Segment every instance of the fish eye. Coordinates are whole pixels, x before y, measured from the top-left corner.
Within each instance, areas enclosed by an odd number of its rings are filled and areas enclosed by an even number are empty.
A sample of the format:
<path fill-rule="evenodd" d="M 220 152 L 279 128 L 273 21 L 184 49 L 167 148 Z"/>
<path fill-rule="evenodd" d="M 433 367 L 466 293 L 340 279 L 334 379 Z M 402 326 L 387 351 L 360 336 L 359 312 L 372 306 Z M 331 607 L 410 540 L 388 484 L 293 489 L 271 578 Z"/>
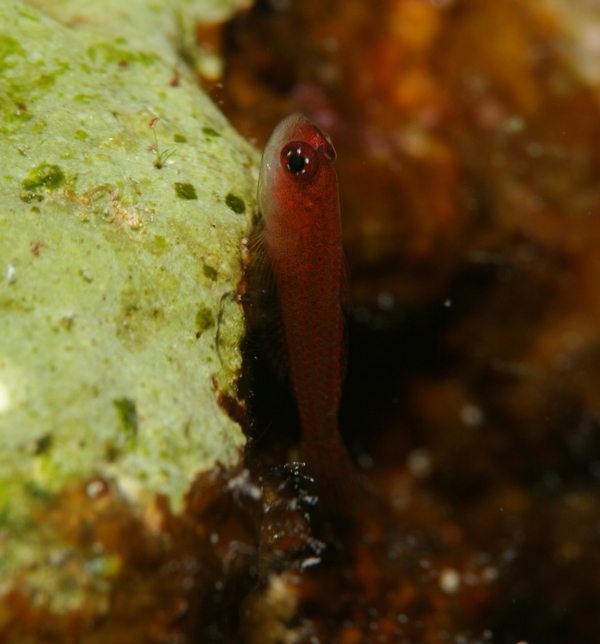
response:
<path fill-rule="evenodd" d="M 289 142 L 282 150 L 281 155 L 282 165 L 287 172 L 297 179 L 304 180 L 308 180 L 313 177 L 318 168 L 319 161 L 317 152 L 307 143 L 300 141 Z"/>
<path fill-rule="evenodd" d="M 310 164 L 310 159 L 306 158 L 301 154 L 301 150 L 294 151 L 289 151 L 287 154 L 287 168 L 295 174 L 299 174 L 306 171 L 306 167 L 309 162 Z"/>

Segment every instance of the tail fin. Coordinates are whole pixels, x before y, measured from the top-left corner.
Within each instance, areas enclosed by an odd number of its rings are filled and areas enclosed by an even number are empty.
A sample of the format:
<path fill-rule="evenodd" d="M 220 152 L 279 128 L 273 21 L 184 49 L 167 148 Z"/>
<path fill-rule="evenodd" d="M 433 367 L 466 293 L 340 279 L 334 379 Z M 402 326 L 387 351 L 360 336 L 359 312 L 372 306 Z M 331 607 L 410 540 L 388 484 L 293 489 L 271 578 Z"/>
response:
<path fill-rule="evenodd" d="M 309 473 L 314 477 L 319 498 L 317 506 L 323 513 L 333 517 L 348 519 L 356 518 L 364 508 L 364 504 L 366 500 L 366 491 L 362 483 L 346 449 L 339 436 L 334 434 L 332 440 L 326 444 L 303 443 L 303 454 Z"/>

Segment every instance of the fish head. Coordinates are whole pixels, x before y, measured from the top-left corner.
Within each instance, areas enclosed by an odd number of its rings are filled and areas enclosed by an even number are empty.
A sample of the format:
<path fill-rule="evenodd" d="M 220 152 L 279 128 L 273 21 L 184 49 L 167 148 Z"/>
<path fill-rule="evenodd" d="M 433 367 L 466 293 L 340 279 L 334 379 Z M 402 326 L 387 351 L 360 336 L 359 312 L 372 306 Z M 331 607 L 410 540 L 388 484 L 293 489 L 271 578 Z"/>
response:
<path fill-rule="evenodd" d="M 262 159 L 258 189 L 258 202 L 267 230 L 284 232 L 293 230 L 295 226 L 314 226 L 313 217 L 318 217 L 320 212 L 327 211 L 339 212 L 337 178 L 333 164 L 337 155 L 330 138 L 313 123 L 300 114 L 295 113 L 287 117 L 276 127 L 265 148 Z"/>

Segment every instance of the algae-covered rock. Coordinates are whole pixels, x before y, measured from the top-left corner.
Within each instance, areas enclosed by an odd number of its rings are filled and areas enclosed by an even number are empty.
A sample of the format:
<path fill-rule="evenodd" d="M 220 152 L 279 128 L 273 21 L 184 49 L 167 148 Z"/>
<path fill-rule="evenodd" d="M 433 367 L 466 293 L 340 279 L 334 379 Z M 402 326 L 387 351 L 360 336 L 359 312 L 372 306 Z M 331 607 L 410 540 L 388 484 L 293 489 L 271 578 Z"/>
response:
<path fill-rule="evenodd" d="M 256 152 L 236 134 L 196 84 L 176 52 L 202 11 L 223 14 L 232 3 L 181 2 L 43 2 L 41 10 L 23 2 L 0 0 L 0 566 L 3 592 L 9 591 L 14 571 L 37 570 L 28 580 L 37 591 L 52 593 L 53 602 L 71 601 L 72 594 L 49 583 L 43 569 L 57 566 L 49 560 L 48 546 L 31 517 L 30 505 L 51 497 L 70 482 L 106 478 L 140 508 L 161 493 L 177 512 L 194 475 L 218 461 L 231 462 L 244 440 L 240 429 L 217 404 L 217 392 L 231 392 L 241 360 L 238 348 L 244 322 L 234 294 L 240 277 L 239 242 L 248 232 L 254 207 Z M 102 576 L 115 562 L 104 562 Z"/>

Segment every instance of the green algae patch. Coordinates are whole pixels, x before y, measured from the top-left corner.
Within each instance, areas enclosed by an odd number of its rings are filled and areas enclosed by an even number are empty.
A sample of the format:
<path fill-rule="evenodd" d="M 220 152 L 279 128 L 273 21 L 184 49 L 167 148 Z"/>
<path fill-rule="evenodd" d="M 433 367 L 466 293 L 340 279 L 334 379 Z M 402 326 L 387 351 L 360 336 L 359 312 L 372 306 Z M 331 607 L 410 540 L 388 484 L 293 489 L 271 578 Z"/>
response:
<path fill-rule="evenodd" d="M 246 210 L 246 206 L 244 200 L 240 197 L 231 192 L 226 195 L 225 202 L 230 209 L 237 215 L 244 214 Z"/>
<path fill-rule="evenodd" d="M 35 441 L 35 445 L 34 454 L 39 455 L 46 453 L 50 450 L 53 444 L 53 438 L 52 434 L 45 434 L 39 438 Z"/>
<path fill-rule="evenodd" d="M 201 306 L 198 310 L 196 314 L 195 319 L 196 327 L 198 334 L 201 334 L 215 326 L 215 319 L 212 310 L 205 306 Z"/>
<path fill-rule="evenodd" d="M 197 200 L 198 196 L 195 187 L 191 183 L 187 183 L 175 182 L 174 187 L 176 196 L 180 199 L 187 200 Z"/>
<path fill-rule="evenodd" d="M 43 163 L 38 166 L 28 171 L 27 178 L 23 180 L 21 184 L 23 189 L 27 191 L 35 191 L 41 188 L 45 188 L 49 190 L 56 190 L 65 184 L 65 176 L 60 166 Z"/>
<path fill-rule="evenodd" d="M 0 72 L 4 72 L 14 67 L 18 64 L 19 59 L 24 58 L 26 53 L 19 41 L 7 34 L 0 41 Z"/>
<path fill-rule="evenodd" d="M 205 2 L 131 2 L 123 13 L 118 3 L 44 2 L 39 11 L 30 3 L 6 0 L 0 4 L 0 219 L 0 613 L 5 614 L 2 597 L 16 586 L 58 614 L 86 605 L 98 616 L 108 609 L 112 581 L 120 565 L 111 555 L 80 550 L 60 532 L 43 528 L 40 512 L 60 497 L 75 521 L 87 516 L 85 498 L 74 503 L 66 492 L 73 485 L 91 496 L 103 480 L 132 512 L 149 515 L 158 496 L 175 518 L 191 485 L 200 472 L 235 461 L 245 440 L 240 427 L 219 406 L 215 390 L 235 396 L 235 381 L 242 362 L 239 347 L 243 329 L 242 309 L 225 294 L 234 293 L 241 277 L 240 242 L 250 231 L 252 217 L 233 217 L 222 196 L 233 188 L 247 204 L 254 204 L 257 153 L 230 127 L 182 64 L 174 37 L 180 21 L 191 26 Z M 184 145 L 156 169 L 157 149 L 166 150 L 175 141 Z M 221 135 L 208 141 L 202 128 L 215 128 Z M 205 259 L 218 268 L 207 272 Z M 179 84 L 170 83 L 177 68 Z"/>
<path fill-rule="evenodd" d="M 134 401 L 126 397 L 113 400 L 113 404 L 117 411 L 121 426 L 127 435 L 129 439 L 133 440 L 137 437 L 138 429 L 138 418 L 136 406 Z"/>
<path fill-rule="evenodd" d="M 203 264 L 202 271 L 205 276 L 211 280 L 216 280 L 218 273 L 217 275 L 217 270 L 213 267 L 207 264 Z"/>
<path fill-rule="evenodd" d="M 207 128 L 206 126 L 202 128 L 202 131 L 206 136 L 211 137 L 220 137 L 221 135 L 214 128 L 208 127 Z"/>

